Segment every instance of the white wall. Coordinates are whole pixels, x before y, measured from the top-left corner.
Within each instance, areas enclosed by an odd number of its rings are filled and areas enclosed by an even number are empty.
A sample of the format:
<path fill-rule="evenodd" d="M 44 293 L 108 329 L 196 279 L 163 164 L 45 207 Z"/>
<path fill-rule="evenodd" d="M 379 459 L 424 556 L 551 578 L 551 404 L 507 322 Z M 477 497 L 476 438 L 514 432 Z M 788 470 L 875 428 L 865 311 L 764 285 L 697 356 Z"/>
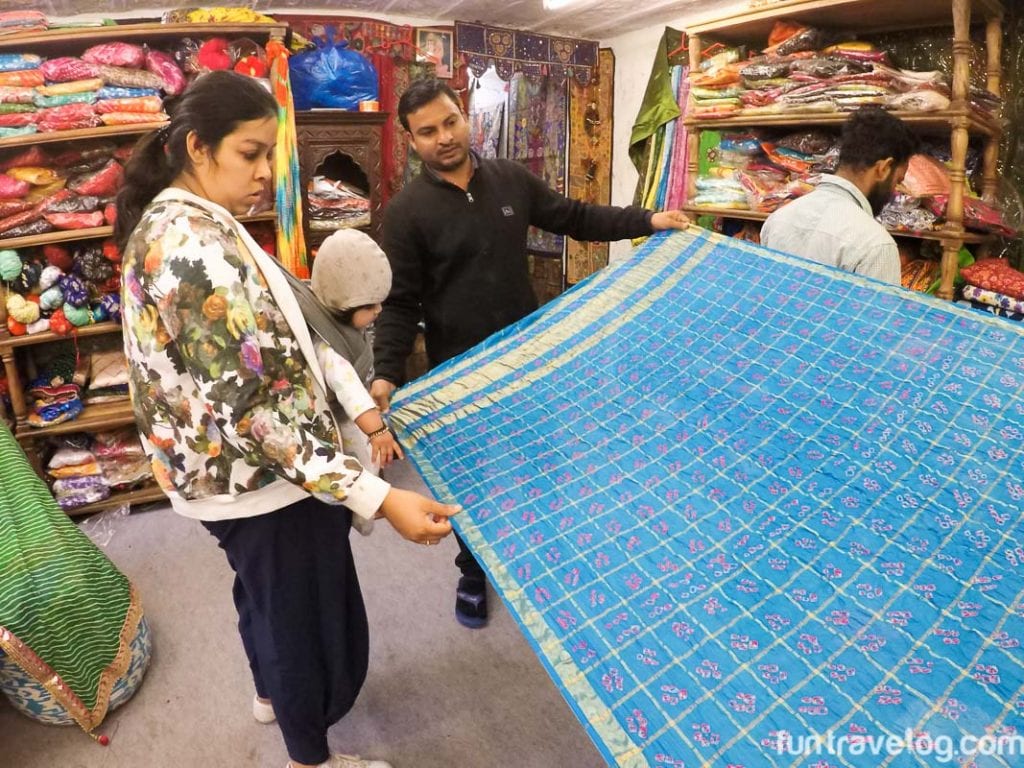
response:
<path fill-rule="evenodd" d="M 632 204 L 635 190 L 639 176 L 628 155 L 629 140 L 635 118 L 640 108 L 659 43 L 666 25 L 679 30 L 684 25 L 677 21 L 624 34 L 601 42 L 602 47 L 611 47 L 615 56 L 615 67 L 613 113 L 613 143 L 611 181 L 611 204 L 620 206 Z M 613 262 L 628 255 L 632 248 L 628 239 L 610 244 L 609 260 Z"/>

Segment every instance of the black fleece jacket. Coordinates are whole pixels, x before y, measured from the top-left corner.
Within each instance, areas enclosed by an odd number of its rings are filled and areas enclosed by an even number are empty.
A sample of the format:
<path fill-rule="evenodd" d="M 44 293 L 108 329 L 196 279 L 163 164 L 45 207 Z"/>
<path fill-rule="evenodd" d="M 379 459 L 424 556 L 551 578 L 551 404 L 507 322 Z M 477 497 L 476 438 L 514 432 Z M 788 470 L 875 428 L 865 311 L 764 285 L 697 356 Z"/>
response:
<path fill-rule="evenodd" d="M 528 275 L 527 234 L 529 225 L 584 241 L 606 241 L 652 234 L 650 211 L 642 208 L 591 205 L 562 197 L 519 163 L 503 160 L 474 159 L 476 169 L 466 192 L 425 169 L 390 202 L 385 214 L 382 243 L 393 272 L 392 290 L 376 323 L 374 350 L 376 376 L 398 384 L 404 383 L 405 360 L 410 353 L 419 321 L 424 320 L 427 357 L 431 368 L 459 354 L 533 311 L 538 306 Z"/>

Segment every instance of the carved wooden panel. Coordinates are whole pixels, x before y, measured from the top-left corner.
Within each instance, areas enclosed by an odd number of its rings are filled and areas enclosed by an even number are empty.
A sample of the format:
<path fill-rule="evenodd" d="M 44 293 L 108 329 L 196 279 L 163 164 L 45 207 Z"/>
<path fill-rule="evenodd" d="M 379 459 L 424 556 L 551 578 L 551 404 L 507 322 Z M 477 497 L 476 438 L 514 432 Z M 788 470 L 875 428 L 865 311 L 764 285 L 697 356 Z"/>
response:
<path fill-rule="evenodd" d="M 340 153 L 350 158 L 367 178 L 371 220 L 369 231 L 374 238 L 378 238 L 381 224 L 382 131 L 388 115 L 384 113 L 367 113 L 338 110 L 317 110 L 296 113 L 296 123 L 301 189 L 307 244 L 315 247 L 329 232 L 310 230 L 307 191 L 309 180 L 320 165 L 333 154 Z"/>

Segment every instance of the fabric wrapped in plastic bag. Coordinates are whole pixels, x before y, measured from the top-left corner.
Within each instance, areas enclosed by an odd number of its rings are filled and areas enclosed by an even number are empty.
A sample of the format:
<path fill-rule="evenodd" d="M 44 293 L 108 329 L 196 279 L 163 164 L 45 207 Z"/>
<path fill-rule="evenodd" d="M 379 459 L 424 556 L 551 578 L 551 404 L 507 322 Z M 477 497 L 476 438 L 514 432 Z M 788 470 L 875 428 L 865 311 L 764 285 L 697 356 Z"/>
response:
<path fill-rule="evenodd" d="M 113 86 L 105 85 L 97 91 L 97 99 L 102 100 L 120 98 L 133 98 L 151 96 L 160 96 L 160 90 L 155 88 L 135 88 L 119 86 Z"/>
<path fill-rule="evenodd" d="M 99 197 L 90 195 L 81 196 L 72 194 L 65 198 L 51 200 L 41 207 L 42 213 L 87 213 L 97 211 L 101 204 Z"/>
<path fill-rule="evenodd" d="M 37 113 L 38 117 L 37 124 L 41 132 L 51 132 L 81 128 L 95 127 L 99 122 L 91 104 L 70 104 L 68 105 L 41 110 Z"/>
<path fill-rule="evenodd" d="M 34 69 L 39 67 L 42 62 L 42 58 L 36 54 L 26 53 L 0 53 L 0 71 L 10 71 Z"/>
<path fill-rule="evenodd" d="M 10 113 L 0 114 L 0 127 L 21 127 L 36 123 L 36 113 L 32 112 L 28 113 L 24 112 L 18 113 Z"/>
<path fill-rule="evenodd" d="M 20 199 L 27 195 L 31 187 L 27 181 L 18 179 L 7 174 L 0 174 L 0 200 Z"/>
<path fill-rule="evenodd" d="M 103 86 L 103 81 L 99 78 L 91 78 L 81 79 L 43 86 L 36 87 L 37 93 L 49 96 L 77 93 L 94 92 Z"/>
<path fill-rule="evenodd" d="M 163 82 L 159 76 L 145 70 L 103 65 L 98 65 L 99 75 L 105 85 L 129 87 L 136 87 L 158 89 L 162 88 Z"/>
<path fill-rule="evenodd" d="M 34 87 L 14 86 L 6 85 L 8 86 L 0 86 L 0 103 L 10 103 L 33 104 L 36 91 Z"/>
<path fill-rule="evenodd" d="M 21 224 L 4 229 L 5 223 L 0 220 L 0 230 L 3 238 L 7 238 L 33 236 L 53 231 L 54 226 L 41 217 L 30 220 L 26 223 Z M 38 215 L 33 211 L 28 212 L 33 216 Z"/>
<path fill-rule="evenodd" d="M 59 174 L 53 169 L 48 167 L 20 166 L 8 170 L 7 175 L 14 178 L 35 186 L 50 184 L 59 179 Z"/>
<path fill-rule="evenodd" d="M 102 211 L 95 211 L 90 213 L 50 213 L 44 214 L 44 218 L 57 229 L 70 230 L 101 227 L 104 223 Z"/>
<path fill-rule="evenodd" d="M 108 161 L 117 149 L 117 145 L 110 142 L 100 142 L 87 145 L 77 143 L 69 146 L 69 148 L 53 156 L 49 164 L 59 168 L 63 168 L 95 160 Z"/>
<path fill-rule="evenodd" d="M 376 71 L 370 62 L 359 53 L 348 48 L 347 41 L 334 42 L 329 36 L 326 42 L 320 43 L 315 49 L 302 52 L 291 57 L 289 61 L 289 70 L 296 110 L 306 110 L 318 107 L 358 110 L 359 101 L 378 100 L 378 80 Z"/>
<path fill-rule="evenodd" d="M 33 87 L 44 85 L 44 75 L 40 69 L 29 69 L 27 70 L 18 70 L 6 72 L 0 72 L 0 86 L 10 86 Z"/>
<path fill-rule="evenodd" d="M 92 104 L 96 100 L 95 91 L 89 91 L 91 92 L 67 93 L 55 95 L 49 95 L 37 94 L 35 100 L 35 106 L 39 108 L 51 108 L 76 103 Z"/>
<path fill-rule="evenodd" d="M 40 67 L 41 76 L 51 83 L 59 83 L 96 78 L 99 74 L 96 66 L 76 57 L 59 57 L 43 62 Z M 34 85 L 42 85 L 41 82 Z"/>
<path fill-rule="evenodd" d="M 120 112 L 152 113 L 158 113 L 162 111 L 162 100 L 154 96 L 134 98 L 104 99 L 96 103 L 96 112 L 102 115 L 107 113 Z"/>
<path fill-rule="evenodd" d="M 837 138 L 833 135 L 821 130 L 808 130 L 791 133 L 779 139 L 775 144 L 779 147 L 789 149 L 808 155 L 820 155 L 824 154 L 837 144 Z"/>
<path fill-rule="evenodd" d="M 162 82 L 164 92 L 172 96 L 181 93 L 185 88 L 187 84 L 186 78 L 180 67 L 176 64 L 172 56 L 161 51 L 149 49 L 146 53 L 145 60 L 145 68 L 159 78 Z"/>
<path fill-rule="evenodd" d="M 82 195 L 110 196 L 114 194 L 121 185 L 124 174 L 122 166 L 114 160 L 111 160 L 98 171 L 83 178 L 76 178 L 69 182 L 69 188 L 76 193 Z"/>
<path fill-rule="evenodd" d="M 35 204 L 30 201 L 19 199 L 0 199 L 0 220 L 4 219 L 15 214 L 24 212 L 33 208 Z"/>
<path fill-rule="evenodd" d="M 133 112 L 109 112 L 100 115 L 100 119 L 104 125 L 122 125 L 152 123 L 167 121 L 171 118 L 165 113 Z"/>
<path fill-rule="evenodd" d="M 81 57 L 86 62 L 97 65 L 104 65 L 139 69 L 145 64 L 145 53 L 141 46 L 123 42 L 110 42 L 96 45 L 91 47 L 84 52 Z"/>
<path fill-rule="evenodd" d="M 25 199 L 37 201 L 44 201 L 48 200 L 56 194 L 64 191 L 67 181 L 65 177 L 59 177 L 49 183 L 33 187 Z"/>

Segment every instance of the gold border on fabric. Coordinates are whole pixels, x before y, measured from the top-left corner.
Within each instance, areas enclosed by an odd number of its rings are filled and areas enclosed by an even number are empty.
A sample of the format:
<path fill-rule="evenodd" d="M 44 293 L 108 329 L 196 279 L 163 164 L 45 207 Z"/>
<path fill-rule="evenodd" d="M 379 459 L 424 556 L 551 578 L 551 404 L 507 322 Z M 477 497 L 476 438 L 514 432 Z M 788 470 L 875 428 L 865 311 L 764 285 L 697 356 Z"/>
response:
<path fill-rule="evenodd" d="M 446 403 L 477 395 L 512 370 L 522 369 L 547 349 L 566 346 L 566 350 L 544 367 L 530 372 L 496 392 L 487 394 L 487 402 L 503 399 L 529 386 L 549 373 L 551 368 L 560 366 L 578 357 L 621 329 L 676 287 L 714 249 L 716 242 L 705 242 L 667 279 L 644 296 L 635 296 L 637 284 L 648 282 L 674 258 L 678 251 L 668 245 L 688 247 L 701 236 L 681 231 L 668 239 L 663 246 L 648 254 L 627 273 L 616 276 L 616 281 L 601 294 L 591 299 L 590 294 L 604 287 L 612 273 L 605 273 L 605 279 L 587 284 L 584 290 L 574 293 L 572 304 L 587 303 L 588 310 L 597 308 L 600 314 L 610 314 L 614 318 L 597 333 L 569 348 L 566 343 L 593 322 L 593 313 L 567 313 L 568 317 L 539 336 L 522 342 L 513 336 L 499 343 L 506 348 L 501 355 L 478 367 L 471 361 L 465 361 L 444 375 L 452 376 L 464 371 L 458 381 L 452 382 L 429 395 L 420 396 L 416 406 L 402 403 L 430 384 L 430 375 L 402 395 L 392 414 L 392 422 L 405 427 L 409 421 L 402 416 L 409 413 L 415 419 L 432 412 Z M 428 435 L 481 408 L 476 403 L 471 403 L 419 429 Z M 623 300 L 628 298 L 632 303 L 627 307 L 623 307 Z"/>
<path fill-rule="evenodd" d="M 133 585 L 129 585 L 129 604 L 119 636 L 117 652 L 109 665 L 102 671 L 98 680 L 96 702 L 90 711 L 78 695 L 67 686 L 61 677 L 28 646 L 6 628 L 0 626 L 0 649 L 21 669 L 43 687 L 70 715 L 81 728 L 89 735 L 105 718 L 114 684 L 129 668 L 131 660 L 131 643 L 135 638 L 143 613 L 140 599 Z"/>

